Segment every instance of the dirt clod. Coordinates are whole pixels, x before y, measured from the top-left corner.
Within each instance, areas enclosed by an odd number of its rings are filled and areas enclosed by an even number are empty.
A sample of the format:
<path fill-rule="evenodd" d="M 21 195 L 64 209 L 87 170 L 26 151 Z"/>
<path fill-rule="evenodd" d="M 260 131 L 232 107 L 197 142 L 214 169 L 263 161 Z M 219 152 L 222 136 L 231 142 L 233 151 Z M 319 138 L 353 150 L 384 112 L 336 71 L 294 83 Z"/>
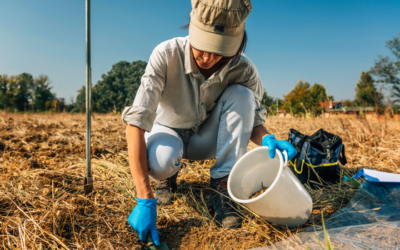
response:
<path fill-rule="evenodd" d="M 256 198 L 257 197 L 264 193 L 267 189 L 268 191 L 268 187 L 263 187 L 262 190 L 256 192 L 252 194 L 249 198 L 250 199 Z"/>

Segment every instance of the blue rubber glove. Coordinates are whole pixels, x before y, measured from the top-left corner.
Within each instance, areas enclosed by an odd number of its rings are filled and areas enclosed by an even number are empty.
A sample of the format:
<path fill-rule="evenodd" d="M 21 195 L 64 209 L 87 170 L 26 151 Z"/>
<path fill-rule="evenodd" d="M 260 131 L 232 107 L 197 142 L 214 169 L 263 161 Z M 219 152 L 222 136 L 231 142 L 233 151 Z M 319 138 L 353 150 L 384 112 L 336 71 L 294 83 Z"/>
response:
<path fill-rule="evenodd" d="M 270 134 L 272 135 L 265 136 L 262 141 L 262 146 L 267 146 L 269 149 L 269 154 L 271 158 L 274 158 L 276 153 L 276 149 L 278 149 L 281 153 L 286 150 L 288 155 L 288 161 L 290 161 L 297 153 L 296 149 L 287 141 L 276 140 L 274 135 Z"/>
<path fill-rule="evenodd" d="M 150 231 L 153 240 L 155 245 L 159 246 L 160 244 L 158 231 L 156 227 L 157 207 L 157 199 L 145 199 L 137 198 L 137 204 L 128 219 L 128 222 L 139 235 L 141 241 L 146 243 L 146 238 L 149 231 Z"/>

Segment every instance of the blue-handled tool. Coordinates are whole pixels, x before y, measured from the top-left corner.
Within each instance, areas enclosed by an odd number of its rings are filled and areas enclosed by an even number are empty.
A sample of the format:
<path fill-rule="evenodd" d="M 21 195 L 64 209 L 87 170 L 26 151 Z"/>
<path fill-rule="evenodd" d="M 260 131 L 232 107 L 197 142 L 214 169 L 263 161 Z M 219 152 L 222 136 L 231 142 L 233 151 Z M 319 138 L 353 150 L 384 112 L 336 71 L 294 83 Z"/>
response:
<path fill-rule="evenodd" d="M 147 240 L 148 248 L 145 250 L 169 250 L 169 249 L 166 243 L 165 242 L 161 242 L 159 247 L 155 245 L 153 240 L 151 236 L 151 235 L 150 231 L 147 235 L 146 242 Z"/>

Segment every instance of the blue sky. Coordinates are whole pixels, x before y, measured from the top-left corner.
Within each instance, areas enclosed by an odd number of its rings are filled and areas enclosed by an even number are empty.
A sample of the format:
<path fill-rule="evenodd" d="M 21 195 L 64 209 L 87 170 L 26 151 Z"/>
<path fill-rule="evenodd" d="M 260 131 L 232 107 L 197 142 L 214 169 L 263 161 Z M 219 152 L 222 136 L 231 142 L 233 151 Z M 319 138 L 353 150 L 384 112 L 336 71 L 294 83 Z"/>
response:
<path fill-rule="evenodd" d="M 353 98 L 355 85 L 362 71 L 368 71 L 379 54 L 389 55 L 389 51 L 385 47 L 385 42 L 400 33 L 400 0 L 375 1 L 367 0 L 304 1 L 252 0 L 253 9 L 246 23 L 249 40 L 246 52 L 258 68 L 263 84 L 269 95 L 282 98 L 300 80 L 325 84 L 329 95 L 333 95 L 336 100 Z M 85 83 L 85 0 L 0 0 L 0 74 L 12 75 L 27 72 L 35 76 L 46 73 L 52 81 L 53 92 L 69 101 L 71 96 L 76 97 L 77 90 Z M 99 0 L 92 0 L 92 80 L 94 84 L 116 63 L 122 60 L 131 62 L 137 60 L 147 61 L 154 47 L 161 42 L 174 37 L 186 36 L 189 32 L 178 28 L 187 23 L 191 7 L 190 0 L 169 1 Z"/>

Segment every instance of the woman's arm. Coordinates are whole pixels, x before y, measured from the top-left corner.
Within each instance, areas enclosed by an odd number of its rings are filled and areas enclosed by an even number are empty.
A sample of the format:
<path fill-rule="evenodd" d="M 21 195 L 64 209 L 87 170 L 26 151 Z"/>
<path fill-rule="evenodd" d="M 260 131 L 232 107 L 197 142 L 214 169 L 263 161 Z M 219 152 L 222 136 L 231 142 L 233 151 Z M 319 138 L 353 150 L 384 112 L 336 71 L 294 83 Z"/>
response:
<path fill-rule="evenodd" d="M 143 199 L 153 199 L 154 197 L 152 190 L 151 190 L 149 178 L 148 169 L 147 153 L 144 135 L 145 131 L 137 127 L 131 125 L 127 125 L 126 131 L 126 135 L 128 148 L 128 155 L 130 168 L 131 172 L 136 188 L 137 193 L 136 196 Z"/>
<path fill-rule="evenodd" d="M 256 144 L 260 146 L 262 145 L 262 140 L 265 136 L 269 135 L 269 133 L 266 128 L 262 125 L 261 125 L 254 127 L 251 136 L 251 141 L 252 141 Z"/>

